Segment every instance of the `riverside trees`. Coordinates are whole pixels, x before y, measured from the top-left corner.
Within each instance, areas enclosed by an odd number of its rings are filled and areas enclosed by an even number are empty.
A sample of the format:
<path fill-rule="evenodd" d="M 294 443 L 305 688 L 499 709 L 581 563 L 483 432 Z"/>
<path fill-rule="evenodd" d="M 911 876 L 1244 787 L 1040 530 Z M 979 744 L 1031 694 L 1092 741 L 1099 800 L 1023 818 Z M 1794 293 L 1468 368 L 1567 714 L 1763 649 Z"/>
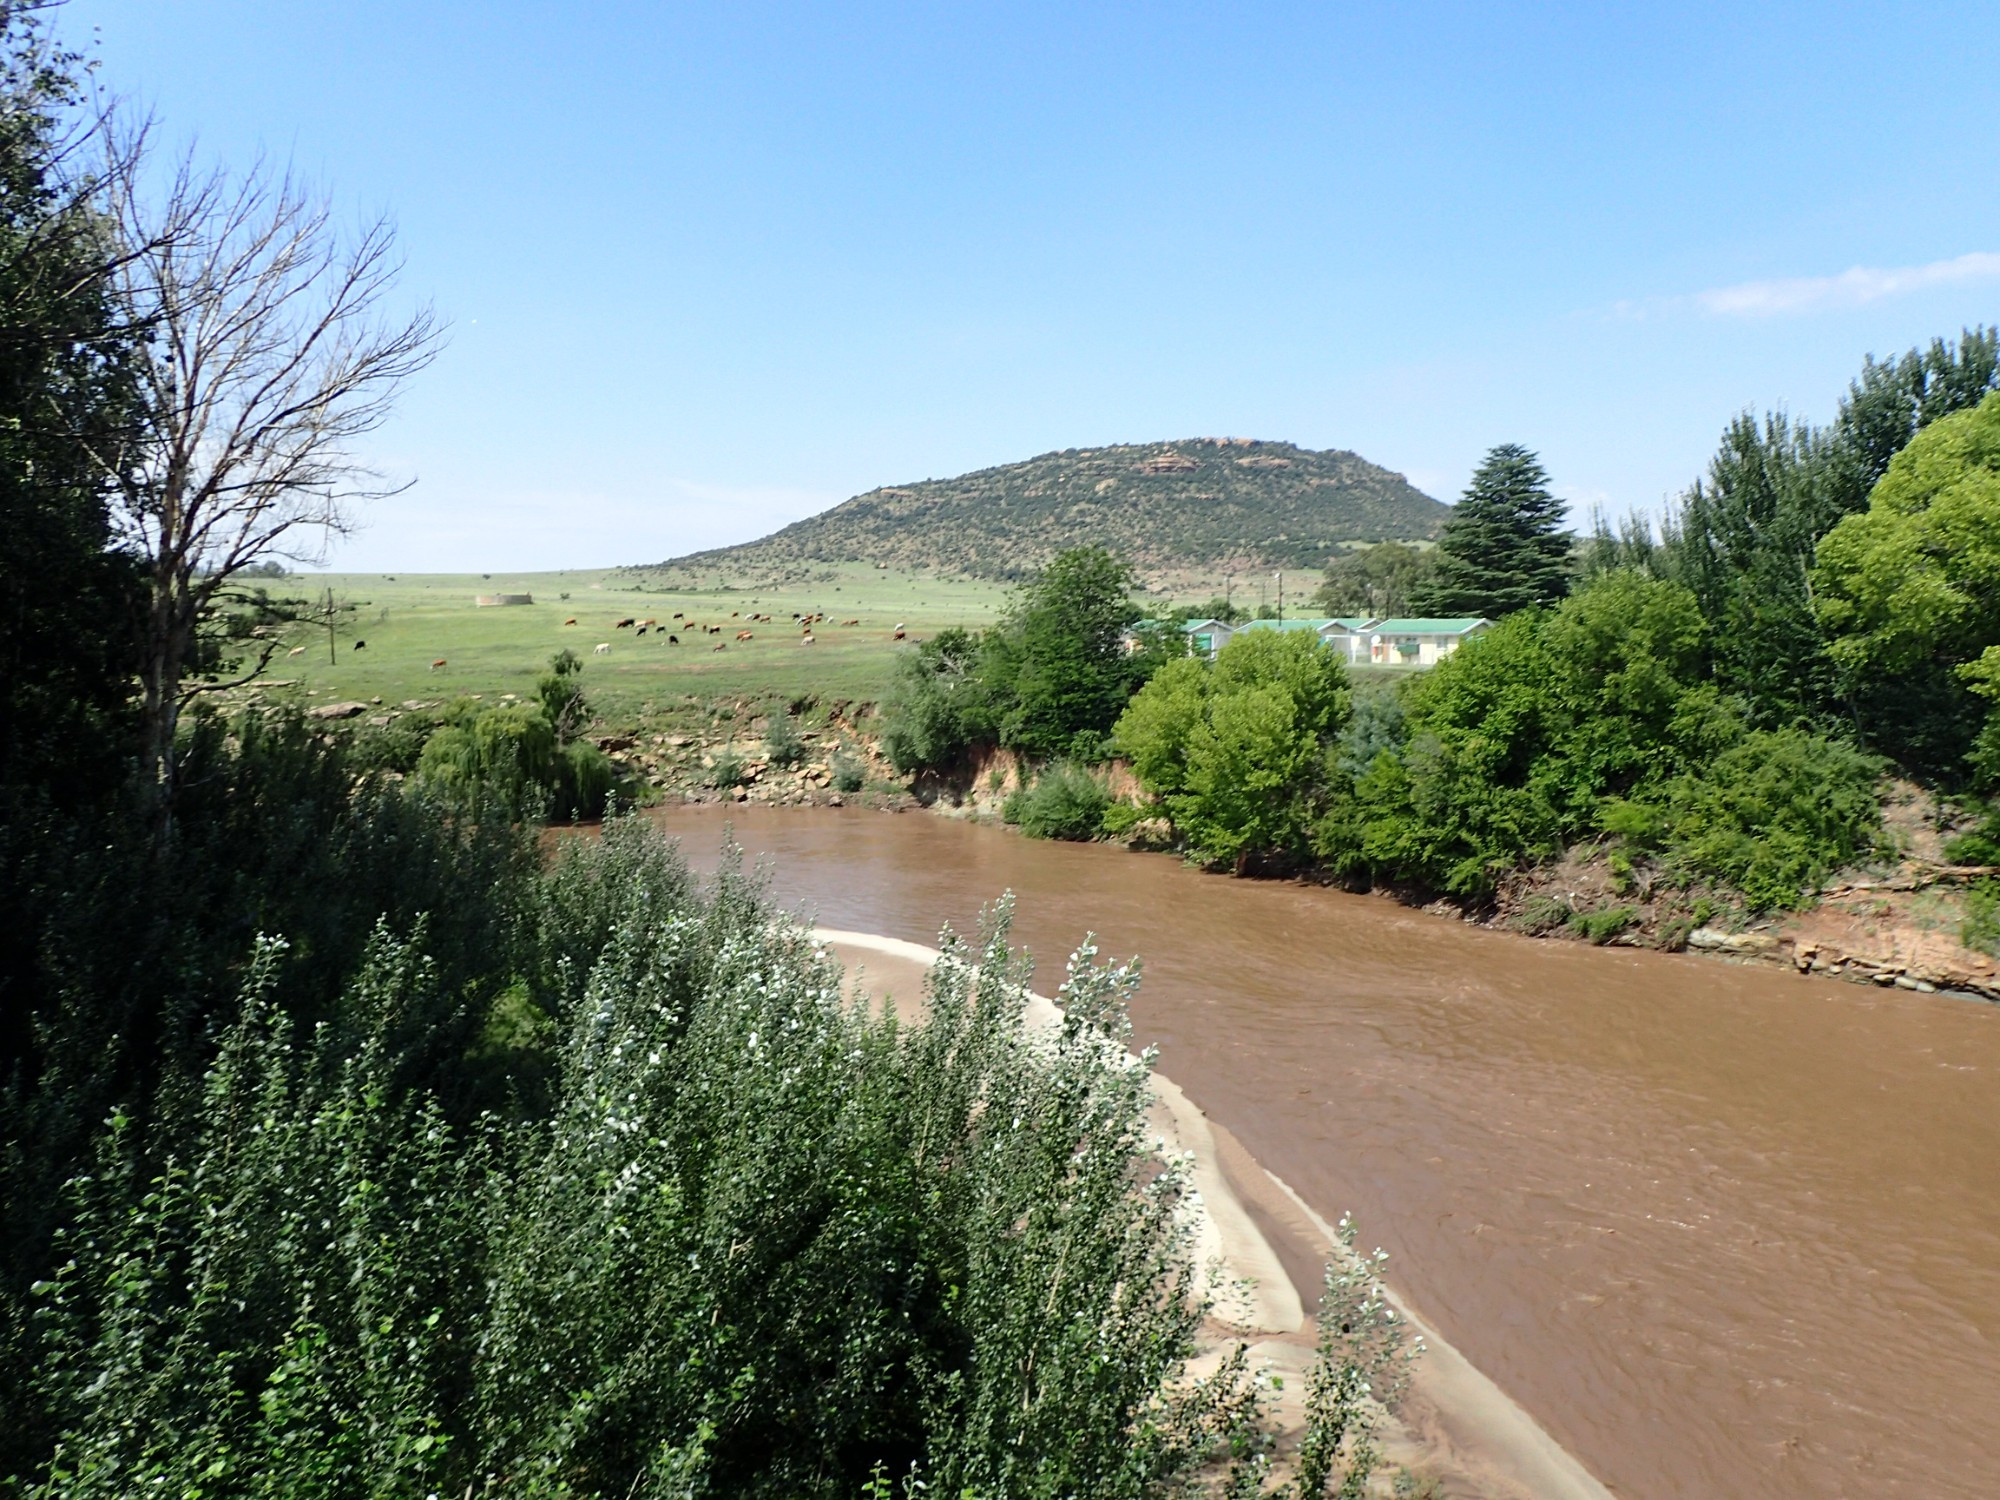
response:
<path fill-rule="evenodd" d="M 1863 511 L 1840 520 L 1818 545 L 1813 580 L 1817 621 L 1825 631 L 1842 692 L 1874 717 L 1882 716 L 1892 683 L 1896 697 L 1921 704 L 1921 719 L 1896 727 L 1896 741 L 1919 744 L 1927 760 L 1965 760 L 1985 728 L 1989 740 L 2000 740 L 2000 701 L 1987 708 L 2000 686 L 2000 392 L 1925 427 L 1891 461 Z M 2000 771 L 1981 762 L 1975 768 L 1984 779 Z"/>
<path fill-rule="evenodd" d="M 1114 729 L 1114 740 L 1148 790 L 1161 798 L 1196 859 L 1241 869 L 1253 864 L 1293 865 L 1309 855 L 1313 825 L 1323 815 L 1331 778 L 1330 752 L 1348 718 L 1349 694 L 1343 664 L 1308 633 L 1249 632 L 1227 643 L 1212 667 L 1194 657 L 1170 661 L 1135 695 Z"/>
<path fill-rule="evenodd" d="M 1140 613 L 1131 600 L 1134 583 L 1130 568 L 1100 547 L 1061 552 L 1021 593 L 999 625 L 977 636 L 962 630 L 946 630 L 900 657 L 883 703 L 883 748 L 900 772 L 947 769 L 975 744 L 1001 744 L 1038 758 L 1101 759 L 1106 735 L 1132 693 L 1162 659 L 1156 652 L 1128 652 L 1125 635 Z"/>
<path fill-rule="evenodd" d="M 1657 535 L 1643 522 L 1614 537 L 1601 524 L 1587 552 L 1587 568 L 1634 566 L 1689 587 L 1714 630 L 1710 663 L 1715 683 L 1764 728 L 1807 722 L 1825 731 L 1857 733 L 1922 776 L 1950 785 L 1962 778 L 1961 750 L 1947 730 L 1940 739 L 1932 688 L 1890 673 L 1865 683 L 1842 675 L 1831 654 L 1827 623 L 1814 610 L 1814 561 L 1821 540 L 1847 516 L 1861 513 L 1896 454 L 1930 423 L 1977 404 L 2000 383 L 2000 329 L 1972 328 L 1887 361 L 1868 360 L 1847 391 L 1831 424 L 1820 428 L 1777 413 L 1740 415 L 1730 423 L 1706 472 L 1667 513 Z"/>

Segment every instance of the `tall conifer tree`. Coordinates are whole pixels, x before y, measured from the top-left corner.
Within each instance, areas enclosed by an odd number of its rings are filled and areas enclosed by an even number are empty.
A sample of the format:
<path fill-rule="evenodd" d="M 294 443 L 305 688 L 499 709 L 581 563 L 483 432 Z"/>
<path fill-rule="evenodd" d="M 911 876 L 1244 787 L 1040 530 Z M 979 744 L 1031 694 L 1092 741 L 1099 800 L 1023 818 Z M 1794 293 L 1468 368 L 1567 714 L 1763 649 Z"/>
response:
<path fill-rule="evenodd" d="M 1561 528 L 1563 505 L 1549 491 L 1546 473 L 1535 454 L 1514 443 L 1491 448 L 1439 536 L 1436 574 L 1412 594 L 1410 608 L 1421 616 L 1499 618 L 1523 608 L 1554 604 L 1568 593 L 1571 541 Z"/>

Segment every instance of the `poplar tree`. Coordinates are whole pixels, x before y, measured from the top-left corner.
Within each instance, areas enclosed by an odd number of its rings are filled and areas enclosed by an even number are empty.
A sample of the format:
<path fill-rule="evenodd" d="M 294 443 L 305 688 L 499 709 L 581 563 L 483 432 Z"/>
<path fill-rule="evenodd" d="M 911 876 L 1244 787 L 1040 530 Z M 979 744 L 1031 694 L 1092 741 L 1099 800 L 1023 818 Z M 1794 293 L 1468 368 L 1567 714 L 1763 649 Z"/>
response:
<path fill-rule="evenodd" d="M 1491 448 L 1444 526 L 1436 548 L 1437 570 L 1432 578 L 1411 593 L 1410 608 L 1420 616 L 1499 618 L 1522 609 L 1556 603 L 1568 593 L 1571 541 L 1561 527 L 1563 505 L 1548 489 L 1547 475 L 1534 452 L 1514 443 Z"/>

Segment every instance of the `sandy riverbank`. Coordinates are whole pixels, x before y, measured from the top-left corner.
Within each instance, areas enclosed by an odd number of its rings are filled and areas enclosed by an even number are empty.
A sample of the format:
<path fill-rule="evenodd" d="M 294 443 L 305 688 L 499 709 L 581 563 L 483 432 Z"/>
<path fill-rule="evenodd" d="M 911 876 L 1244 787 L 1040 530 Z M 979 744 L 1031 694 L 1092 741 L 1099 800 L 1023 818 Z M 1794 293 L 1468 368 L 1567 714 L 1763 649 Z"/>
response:
<path fill-rule="evenodd" d="M 1201 1201 L 1197 1235 L 1201 1258 L 1221 1267 L 1223 1283 L 1242 1289 L 1218 1301 L 1211 1321 L 1214 1350 L 1242 1340 L 1250 1346 L 1253 1365 L 1287 1377 L 1275 1403 L 1283 1441 L 1295 1437 L 1316 1334 L 1310 1311 L 1324 1262 L 1336 1244 L 1333 1228 L 1292 1189 L 1261 1166 L 1228 1131 L 1212 1122 L 1168 1077 L 1155 1073 L 1155 1125 L 1172 1147 L 1192 1153 Z M 1423 1337 L 1428 1350 L 1417 1364 L 1410 1391 L 1381 1437 L 1391 1473 L 1398 1464 L 1439 1480 L 1457 1500 L 1610 1500 L 1610 1492 L 1552 1439 L 1521 1407 L 1426 1324 L 1419 1312 L 1397 1297 L 1396 1305 Z M 937 949 L 873 934 L 818 927 L 813 934 L 848 970 L 851 980 L 908 1015 L 918 1008 L 925 973 L 938 957 Z M 1033 996 L 1028 1013 L 1029 1024 L 1058 1025 L 1061 1013 L 1047 997 Z"/>

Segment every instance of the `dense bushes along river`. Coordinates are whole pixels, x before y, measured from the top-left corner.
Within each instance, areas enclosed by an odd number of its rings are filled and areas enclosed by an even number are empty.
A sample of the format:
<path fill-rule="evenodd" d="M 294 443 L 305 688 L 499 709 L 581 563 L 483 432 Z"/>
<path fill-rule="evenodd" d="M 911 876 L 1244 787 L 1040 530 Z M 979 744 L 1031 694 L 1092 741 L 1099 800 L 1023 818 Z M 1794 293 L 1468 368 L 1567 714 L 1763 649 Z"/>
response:
<path fill-rule="evenodd" d="M 1241 632 L 1212 664 L 1176 653 L 1177 632 L 1132 630 L 1122 574 L 1106 558 L 1065 558 L 995 631 L 945 633 L 905 657 L 885 702 L 884 748 L 901 769 L 936 773 L 983 743 L 1012 747 L 1043 766 L 1008 802 L 1005 815 L 1034 834 L 1084 839 L 1163 819 L 1172 842 L 1199 863 L 1242 871 L 1316 870 L 1480 903 L 1516 874 L 1594 844 L 1618 889 L 1684 893 L 1683 928 L 1720 903 L 1756 911 L 1804 905 L 1833 871 L 1882 850 L 1881 786 L 1897 772 L 1933 793 L 1946 857 L 1984 865 L 2000 850 L 2000 342 L 1984 329 L 1863 372 L 1830 429 L 1742 421 L 1662 532 L 1602 530 L 1579 549 L 1574 576 L 1508 594 L 1515 554 L 1551 526 L 1539 467 L 1517 449 L 1498 450 L 1472 487 L 1480 524 L 1438 544 L 1460 585 L 1485 571 L 1492 595 L 1517 600 L 1498 625 L 1428 672 L 1358 681 L 1307 632 Z M 1033 690 L 1072 656 L 1099 662 L 1093 694 L 1023 712 Z M 1111 754 L 1129 760 L 1144 797 L 1118 802 L 1087 767 Z M 1965 940 L 1998 949 L 1992 885 L 1972 891 Z M 1510 504 L 1530 534 L 1506 537 Z M 1119 701 L 1118 676 L 1143 684 Z"/>

